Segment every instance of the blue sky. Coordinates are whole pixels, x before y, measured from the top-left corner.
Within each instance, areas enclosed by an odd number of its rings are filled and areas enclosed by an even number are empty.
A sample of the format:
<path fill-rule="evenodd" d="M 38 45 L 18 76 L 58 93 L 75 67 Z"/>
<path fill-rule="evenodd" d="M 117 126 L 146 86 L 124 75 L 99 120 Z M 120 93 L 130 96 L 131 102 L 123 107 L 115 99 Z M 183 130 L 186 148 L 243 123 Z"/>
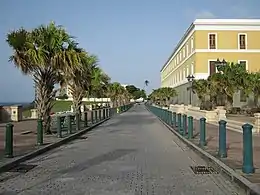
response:
<path fill-rule="evenodd" d="M 100 61 L 100 65 L 111 77 L 113 81 L 117 81 L 123 84 L 133 84 L 139 87 L 143 87 L 144 80 L 150 80 L 149 91 L 160 86 L 160 69 L 167 59 L 186 29 L 195 18 L 256 18 L 260 15 L 259 10 L 260 4 L 260 0 L 220 0 L 216 1 L 202 0 L 184 0 L 180 1 L 166 0 L 123 0 L 76 0 L 72 1 L 58 0 L 47 0 L 43 1 L 37 0 L 0 0 L 0 6 L 0 93 L 0 102 L 8 102 L 12 101 L 21 102 L 33 100 L 34 93 L 32 81 L 29 76 L 22 75 L 8 59 L 12 52 L 5 41 L 7 33 L 11 30 L 16 29 L 22 26 L 28 29 L 35 27 L 41 24 L 46 24 L 53 20 L 58 24 L 64 25 L 69 33 L 76 37 L 81 46 L 92 53 L 98 55 Z"/>

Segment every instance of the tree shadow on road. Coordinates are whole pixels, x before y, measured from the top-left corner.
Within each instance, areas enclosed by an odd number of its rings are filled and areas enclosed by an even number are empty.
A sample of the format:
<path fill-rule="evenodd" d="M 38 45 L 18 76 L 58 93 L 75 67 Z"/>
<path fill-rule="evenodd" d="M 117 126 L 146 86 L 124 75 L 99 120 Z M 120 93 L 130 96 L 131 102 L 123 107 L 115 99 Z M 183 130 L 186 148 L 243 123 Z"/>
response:
<path fill-rule="evenodd" d="M 93 166 L 99 165 L 100 164 L 104 162 L 110 161 L 114 161 L 130 153 L 137 151 L 136 149 L 116 149 L 118 150 L 114 150 L 105 154 L 102 154 L 98 156 L 91 159 L 89 159 L 86 161 L 77 165 L 61 171 L 59 171 L 60 174 L 71 173 L 75 173 L 83 171 Z"/>

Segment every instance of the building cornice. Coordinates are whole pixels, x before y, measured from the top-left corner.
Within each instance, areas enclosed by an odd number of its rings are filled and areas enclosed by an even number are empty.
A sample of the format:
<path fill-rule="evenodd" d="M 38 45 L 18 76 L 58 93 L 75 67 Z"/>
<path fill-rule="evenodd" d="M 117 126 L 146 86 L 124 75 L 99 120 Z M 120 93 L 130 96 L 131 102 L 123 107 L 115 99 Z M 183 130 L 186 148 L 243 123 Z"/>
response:
<path fill-rule="evenodd" d="M 181 39 L 176 46 L 174 50 L 170 56 L 167 60 L 166 62 L 161 69 L 160 72 L 166 67 L 169 61 L 171 61 L 171 60 L 180 48 L 180 47 L 186 38 L 194 28 L 194 24 L 192 23 L 188 29 L 186 31 L 184 35 Z"/>
<path fill-rule="evenodd" d="M 247 31 L 260 31 L 260 19 L 196 19 L 189 27 L 181 39 L 176 46 L 174 50 L 161 69 L 160 72 L 162 72 L 167 66 L 175 56 L 182 47 L 185 42 L 185 40 L 191 36 L 191 34 L 193 34 L 195 30 L 226 30 L 231 31 L 229 30 L 238 31 L 244 30 Z"/>

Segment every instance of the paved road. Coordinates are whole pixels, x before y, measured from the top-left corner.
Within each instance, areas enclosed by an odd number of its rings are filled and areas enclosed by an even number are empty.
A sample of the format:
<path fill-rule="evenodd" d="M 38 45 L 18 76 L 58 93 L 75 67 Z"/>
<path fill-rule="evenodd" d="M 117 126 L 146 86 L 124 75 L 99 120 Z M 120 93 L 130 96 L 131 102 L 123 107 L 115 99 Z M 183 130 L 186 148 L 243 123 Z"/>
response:
<path fill-rule="evenodd" d="M 151 114 L 145 110 L 144 105 L 139 105 L 128 112 L 114 118 L 88 134 L 85 135 L 86 139 L 79 139 L 69 144 L 54 150 L 44 155 L 31 160 L 25 163 L 36 165 L 32 170 L 24 174 L 20 173 L 5 173 L 0 176 L 0 194 L 13 195 L 18 194 L 29 195 L 33 194 L 38 195 L 42 194 L 47 195 L 84 195 L 149 195 L 168 195 L 172 194 L 179 195 L 209 195 L 237 194 L 235 187 L 220 175 L 195 175 L 189 166 L 206 164 L 203 160 L 183 144 Z"/>

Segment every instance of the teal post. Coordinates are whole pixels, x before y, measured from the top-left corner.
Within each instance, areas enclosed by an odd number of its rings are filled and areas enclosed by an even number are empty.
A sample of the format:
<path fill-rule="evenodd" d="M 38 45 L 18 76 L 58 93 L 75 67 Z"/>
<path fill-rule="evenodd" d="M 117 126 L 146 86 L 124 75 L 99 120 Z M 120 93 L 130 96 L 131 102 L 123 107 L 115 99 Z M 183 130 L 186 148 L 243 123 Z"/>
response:
<path fill-rule="evenodd" d="M 37 122 L 37 145 L 43 145 L 43 120 L 42 119 L 38 119 Z"/>
<path fill-rule="evenodd" d="M 184 137 L 187 133 L 187 115 L 185 114 L 183 114 L 183 122 L 182 120 L 183 124 L 183 130 L 182 134 Z"/>
<path fill-rule="evenodd" d="M 94 120 L 94 114 L 92 109 L 91 114 L 91 122 L 93 126 Z"/>
<path fill-rule="evenodd" d="M 173 127 L 176 127 L 176 112 L 171 113 L 173 114 L 173 120 L 172 118 L 173 122 Z"/>
<path fill-rule="evenodd" d="M 79 113 L 77 113 L 75 114 L 76 126 L 76 131 L 79 131 L 80 129 L 80 117 Z"/>
<path fill-rule="evenodd" d="M 170 114 L 169 110 L 166 110 L 166 123 L 169 124 L 170 118 Z"/>
<path fill-rule="evenodd" d="M 170 120 L 169 125 L 172 126 L 173 126 L 173 113 L 174 112 L 170 111 Z"/>
<path fill-rule="evenodd" d="M 13 129 L 14 125 L 10 123 L 9 122 L 6 126 L 5 139 L 5 156 L 8 158 L 12 158 L 13 156 Z"/>
<path fill-rule="evenodd" d="M 97 110 L 93 111 L 95 112 L 95 124 L 97 121 Z"/>
<path fill-rule="evenodd" d="M 182 117 L 181 113 L 179 113 L 177 114 L 178 126 L 178 131 L 181 135 L 181 129 L 182 131 L 181 126 L 181 117 Z"/>
<path fill-rule="evenodd" d="M 251 174 L 255 172 L 255 169 L 253 163 L 253 147 L 252 134 L 252 130 L 253 126 L 249 124 L 245 124 L 242 126 L 243 130 L 243 164 L 242 169 L 243 173 L 247 174 Z"/>
<path fill-rule="evenodd" d="M 72 134 L 72 116 L 70 115 L 65 116 L 67 117 L 67 124 L 68 130 L 68 134 Z"/>
<path fill-rule="evenodd" d="M 62 138 L 62 134 L 61 123 L 61 116 L 57 116 L 57 137 Z"/>
<path fill-rule="evenodd" d="M 205 146 L 206 144 L 206 118 L 200 118 L 200 138 L 199 145 L 201 146 Z"/>
<path fill-rule="evenodd" d="M 87 127 L 88 125 L 88 113 L 86 112 L 84 112 L 84 127 Z"/>
<path fill-rule="evenodd" d="M 163 109 L 164 111 L 164 122 L 167 122 L 167 116 L 168 118 L 167 113 L 168 113 L 167 110 Z"/>
<path fill-rule="evenodd" d="M 106 115 L 105 111 L 106 113 L 106 108 L 104 108 L 102 109 L 103 115 L 102 114 L 103 121 L 106 117 Z"/>
<path fill-rule="evenodd" d="M 102 115 L 100 114 L 102 113 L 100 108 L 99 111 L 99 121 L 103 120 L 102 119 Z"/>
<path fill-rule="evenodd" d="M 193 118 L 194 117 L 190 116 L 188 118 L 188 139 L 192 139 L 193 137 Z"/>
<path fill-rule="evenodd" d="M 218 154 L 220 158 L 226 158 L 227 156 L 226 141 L 226 123 L 228 123 L 224 120 L 220 120 L 219 123 L 219 149 Z"/>

